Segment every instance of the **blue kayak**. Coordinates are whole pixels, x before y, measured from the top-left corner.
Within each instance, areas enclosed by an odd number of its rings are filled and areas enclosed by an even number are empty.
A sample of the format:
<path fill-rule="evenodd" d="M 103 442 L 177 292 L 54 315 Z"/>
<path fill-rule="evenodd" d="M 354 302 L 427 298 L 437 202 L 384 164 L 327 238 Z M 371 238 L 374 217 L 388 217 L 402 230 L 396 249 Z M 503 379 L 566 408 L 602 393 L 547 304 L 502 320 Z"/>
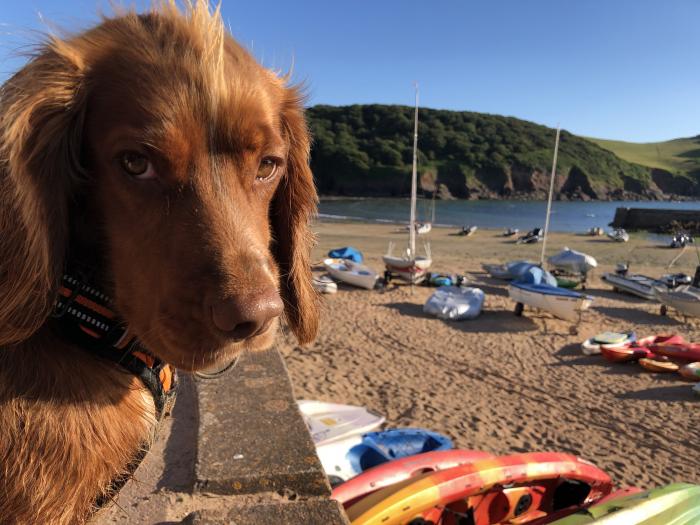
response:
<path fill-rule="evenodd" d="M 372 432 L 363 435 L 362 443 L 353 447 L 348 451 L 347 458 L 355 472 L 359 473 L 376 466 L 393 460 L 427 452 L 453 449 L 453 444 L 449 438 L 441 434 L 423 429 L 411 428 Z"/>

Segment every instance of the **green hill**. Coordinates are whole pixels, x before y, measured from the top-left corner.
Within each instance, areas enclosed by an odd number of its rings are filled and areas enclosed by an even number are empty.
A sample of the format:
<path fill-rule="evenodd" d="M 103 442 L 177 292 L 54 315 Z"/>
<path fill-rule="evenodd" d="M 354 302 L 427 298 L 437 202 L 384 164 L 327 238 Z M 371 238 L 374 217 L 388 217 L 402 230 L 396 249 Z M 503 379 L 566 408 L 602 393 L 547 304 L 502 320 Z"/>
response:
<path fill-rule="evenodd" d="M 692 138 L 686 138 L 654 143 L 635 143 L 589 138 L 600 146 L 611 151 L 624 160 L 645 166 L 661 169 L 679 175 L 695 176 L 700 175 L 700 135 Z"/>
<path fill-rule="evenodd" d="M 542 198 L 546 195 L 556 130 L 515 118 L 469 112 L 421 109 L 419 119 L 419 168 L 424 189 L 436 188 L 442 198 Z M 314 138 L 312 166 L 321 195 L 374 196 L 403 196 L 409 192 L 413 133 L 413 108 L 404 106 L 374 105 L 358 105 L 338 107 L 320 105 L 308 109 L 307 114 Z M 676 193 L 676 174 L 664 170 L 661 176 L 654 176 L 654 170 L 626 160 L 593 142 L 562 130 L 556 185 L 558 198 L 577 199 L 644 198 L 663 198 L 665 193 Z M 698 185 L 684 174 L 681 195 L 698 195 Z"/>

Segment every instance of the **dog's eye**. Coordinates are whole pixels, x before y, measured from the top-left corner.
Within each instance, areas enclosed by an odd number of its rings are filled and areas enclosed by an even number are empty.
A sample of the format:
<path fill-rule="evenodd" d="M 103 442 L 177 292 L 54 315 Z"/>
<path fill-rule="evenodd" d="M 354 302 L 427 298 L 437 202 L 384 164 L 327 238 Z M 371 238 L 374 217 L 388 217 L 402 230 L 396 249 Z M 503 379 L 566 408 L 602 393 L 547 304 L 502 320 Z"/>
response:
<path fill-rule="evenodd" d="M 256 176 L 256 180 L 261 181 L 269 180 L 273 178 L 276 173 L 278 169 L 279 164 L 277 160 L 270 157 L 265 157 L 261 162 Z"/>
<path fill-rule="evenodd" d="M 148 158 L 142 154 L 132 151 L 122 152 L 119 158 L 119 162 L 122 169 L 131 177 L 141 180 L 155 178 L 156 174 L 152 165 Z"/>

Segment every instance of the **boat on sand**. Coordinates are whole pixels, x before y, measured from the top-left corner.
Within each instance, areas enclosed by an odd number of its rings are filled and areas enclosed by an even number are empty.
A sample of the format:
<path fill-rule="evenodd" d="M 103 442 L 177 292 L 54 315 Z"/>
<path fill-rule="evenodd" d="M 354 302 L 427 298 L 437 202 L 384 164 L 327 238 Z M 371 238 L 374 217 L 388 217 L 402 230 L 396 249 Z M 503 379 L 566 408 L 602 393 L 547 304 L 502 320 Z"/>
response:
<path fill-rule="evenodd" d="M 373 289 L 379 276 L 374 270 L 362 264 L 356 263 L 347 259 L 340 259 L 328 258 L 324 260 L 324 267 L 332 277 L 337 280 L 353 286 L 368 289 Z"/>
<path fill-rule="evenodd" d="M 674 289 L 670 289 L 663 286 L 658 286 L 654 287 L 655 298 L 662 303 L 661 310 L 661 315 L 665 315 L 670 307 L 677 311 L 683 315 L 693 317 L 700 317 L 700 288 L 690 285 L 684 285 Z"/>
<path fill-rule="evenodd" d="M 613 291 L 620 291 L 635 295 L 647 300 L 657 300 L 655 287 L 664 286 L 664 283 L 655 279 L 639 274 L 633 274 L 628 272 L 628 265 L 624 264 L 618 264 L 615 273 L 604 273 L 601 279 L 613 287 Z"/>

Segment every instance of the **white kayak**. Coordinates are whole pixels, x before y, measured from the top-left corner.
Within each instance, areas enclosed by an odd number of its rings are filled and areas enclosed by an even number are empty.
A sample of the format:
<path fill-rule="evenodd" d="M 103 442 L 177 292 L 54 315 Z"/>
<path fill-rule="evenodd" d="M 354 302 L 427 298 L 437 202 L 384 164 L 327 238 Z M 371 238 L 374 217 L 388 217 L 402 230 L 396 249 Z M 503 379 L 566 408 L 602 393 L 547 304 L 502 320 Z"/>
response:
<path fill-rule="evenodd" d="M 312 286 L 317 292 L 327 294 L 332 294 L 337 292 L 338 288 L 336 283 L 328 276 L 324 275 L 319 277 L 314 276 L 312 279 Z"/>
<path fill-rule="evenodd" d="M 612 332 L 603 332 L 584 341 L 581 345 L 582 352 L 586 355 L 596 355 L 601 353 L 600 345 L 604 345 L 607 347 L 615 347 L 622 346 L 630 342 L 633 332 L 622 333 Z"/>
<path fill-rule="evenodd" d="M 324 266 L 332 278 L 350 285 L 367 289 L 373 289 L 379 276 L 374 270 L 362 264 L 346 259 L 328 258 L 324 260 Z"/>
<path fill-rule="evenodd" d="M 356 436 L 359 443 L 362 434 L 375 430 L 384 423 L 385 418 L 359 406 L 339 404 L 313 400 L 297 400 L 298 406 L 309 429 L 312 439 L 317 447 L 345 441 Z"/>

